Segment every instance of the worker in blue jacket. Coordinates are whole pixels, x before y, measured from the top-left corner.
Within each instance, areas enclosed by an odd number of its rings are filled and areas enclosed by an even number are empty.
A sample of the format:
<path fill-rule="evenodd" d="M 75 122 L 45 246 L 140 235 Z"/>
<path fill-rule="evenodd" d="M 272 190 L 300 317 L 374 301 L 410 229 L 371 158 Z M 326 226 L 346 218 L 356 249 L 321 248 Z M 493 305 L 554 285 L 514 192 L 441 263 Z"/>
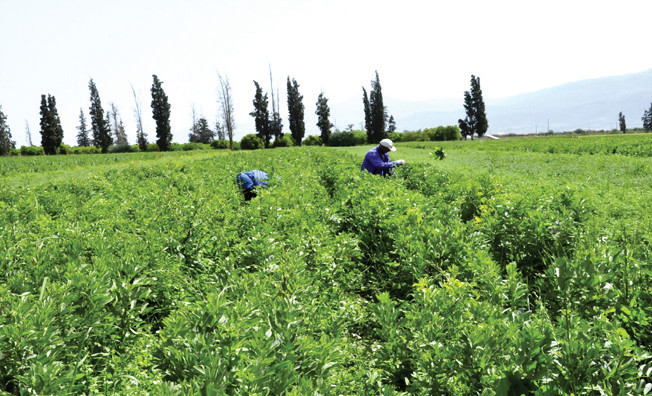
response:
<path fill-rule="evenodd" d="M 245 200 L 248 201 L 257 196 L 254 187 L 257 186 L 267 186 L 268 175 L 266 172 L 259 170 L 249 170 L 251 171 L 241 172 L 237 174 L 236 179 L 239 186 L 244 195 Z"/>
<path fill-rule="evenodd" d="M 404 160 L 391 161 L 389 157 L 389 151 L 396 151 L 396 148 L 390 139 L 382 139 L 378 145 L 367 152 L 361 166 L 361 171 L 366 170 L 373 174 L 384 176 L 394 175 L 394 167 L 406 164 Z"/>

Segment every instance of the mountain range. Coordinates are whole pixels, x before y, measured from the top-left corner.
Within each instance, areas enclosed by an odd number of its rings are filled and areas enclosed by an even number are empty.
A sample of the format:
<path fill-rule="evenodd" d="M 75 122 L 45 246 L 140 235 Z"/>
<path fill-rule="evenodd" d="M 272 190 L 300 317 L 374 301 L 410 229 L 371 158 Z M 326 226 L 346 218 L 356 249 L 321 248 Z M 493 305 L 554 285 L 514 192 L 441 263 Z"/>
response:
<path fill-rule="evenodd" d="M 486 112 L 489 123 L 488 133 L 496 135 L 512 133 L 529 134 L 551 130 L 556 132 L 571 131 L 578 129 L 591 130 L 603 130 L 619 129 L 618 116 L 620 111 L 625 115 L 628 128 L 642 127 L 641 118 L 652 102 L 652 69 L 645 72 L 583 80 L 506 98 L 495 99 L 485 98 Z M 444 99 L 409 102 L 386 97 L 385 104 L 389 114 L 394 116 L 398 131 L 411 131 L 443 125 L 457 125 L 457 120 L 464 117 L 463 98 L 461 94 L 459 99 Z M 361 99 L 351 100 L 332 105 L 331 114 L 337 115 L 336 119 L 332 120 L 339 129 L 345 129 L 347 125 L 354 124 L 354 129 L 361 129 L 360 121 L 364 118 L 362 112 Z"/>

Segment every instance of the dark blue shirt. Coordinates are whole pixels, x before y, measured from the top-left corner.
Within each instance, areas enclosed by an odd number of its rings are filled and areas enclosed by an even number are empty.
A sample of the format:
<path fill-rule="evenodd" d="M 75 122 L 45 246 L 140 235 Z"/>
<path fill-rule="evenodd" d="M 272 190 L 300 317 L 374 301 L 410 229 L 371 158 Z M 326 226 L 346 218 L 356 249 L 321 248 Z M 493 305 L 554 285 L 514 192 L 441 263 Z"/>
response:
<path fill-rule="evenodd" d="M 371 173 L 383 176 L 390 175 L 394 175 L 394 170 L 395 162 L 389 160 L 389 153 L 382 153 L 380 150 L 380 144 L 367 152 L 361 166 L 361 171 L 366 170 Z"/>

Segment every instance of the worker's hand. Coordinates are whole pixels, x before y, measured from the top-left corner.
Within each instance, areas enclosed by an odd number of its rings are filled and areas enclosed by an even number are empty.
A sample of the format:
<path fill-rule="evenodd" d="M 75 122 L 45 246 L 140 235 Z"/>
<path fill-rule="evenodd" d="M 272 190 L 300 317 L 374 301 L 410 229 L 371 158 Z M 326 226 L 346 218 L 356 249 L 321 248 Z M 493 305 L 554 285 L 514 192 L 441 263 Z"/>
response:
<path fill-rule="evenodd" d="M 395 164 L 400 166 L 405 164 L 406 162 L 406 161 L 401 159 L 401 160 L 394 161 L 397 163 Z"/>

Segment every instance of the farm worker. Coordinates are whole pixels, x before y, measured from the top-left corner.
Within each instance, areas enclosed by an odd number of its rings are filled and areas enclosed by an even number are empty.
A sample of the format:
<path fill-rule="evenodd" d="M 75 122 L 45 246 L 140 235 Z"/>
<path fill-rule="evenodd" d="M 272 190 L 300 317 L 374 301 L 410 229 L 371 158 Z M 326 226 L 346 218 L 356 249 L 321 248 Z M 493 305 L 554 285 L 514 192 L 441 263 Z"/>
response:
<path fill-rule="evenodd" d="M 268 175 L 266 172 L 259 170 L 249 170 L 251 171 L 242 172 L 238 173 L 236 179 L 239 186 L 244 195 L 246 201 L 248 201 L 257 196 L 254 187 L 260 185 L 267 186 L 268 182 L 267 183 Z"/>
<path fill-rule="evenodd" d="M 384 139 L 380 141 L 379 145 L 369 150 L 366 154 L 361 167 L 361 171 L 366 170 L 371 173 L 383 176 L 389 176 L 391 170 L 391 175 L 394 175 L 394 167 L 406 164 L 404 160 L 390 161 L 389 154 L 390 151 L 396 151 L 396 148 L 390 139 Z"/>

